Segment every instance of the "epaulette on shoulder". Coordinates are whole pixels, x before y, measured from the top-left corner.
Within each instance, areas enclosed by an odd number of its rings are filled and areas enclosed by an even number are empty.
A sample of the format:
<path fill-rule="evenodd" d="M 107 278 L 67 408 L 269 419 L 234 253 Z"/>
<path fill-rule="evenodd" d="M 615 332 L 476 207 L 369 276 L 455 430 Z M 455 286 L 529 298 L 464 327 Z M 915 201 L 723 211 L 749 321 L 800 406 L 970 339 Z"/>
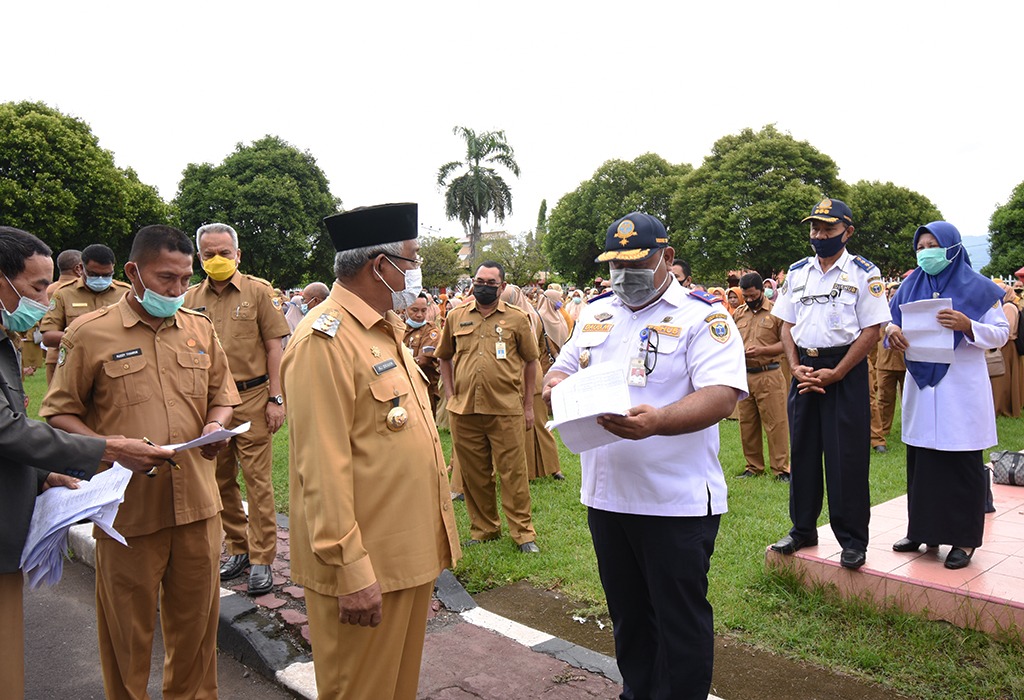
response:
<path fill-rule="evenodd" d="M 859 255 L 853 257 L 854 264 L 861 268 L 864 272 L 870 272 L 875 266 L 875 265 L 863 257 Z"/>
<path fill-rule="evenodd" d="M 687 295 L 710 305 L 717 303 L 721 303 L 722 300 L 718 297 L 707 292 L 708 291 L 693 289 Z"/>
<path fill-rule="evenodd" d="M 253 281 L 258 282 L 264 284 L 269 287 L 273 290 L 273 285 L 267 280 L 263 278 L 253 275 L 243 273 L 243 276 Z"/>
<path fill-rule="evenodd" d="M 116 279 L 112 281 L 112 286 L 125 289 L 130 289 L 131 287 L 129 284 Z"/>
<path fill-rule="evenodd" d="M 789 267 L 789 271 L 793 271 L 801 268 L 809 263 L 810 258 L 805 258 L 795 263 Z"/>
<path fill-rule="evenodd" d="M 315 336 L 318 334 L 330 338 L 334 338 L 340 328 L 341 320 L 339 312 L 332 308 L 324 310 L 316 319 L 310 328 L 318 333 L 310 334 Z"/>
<path fill-rule="evenodd" d="M 524 310 L 523 308 L 514 304 L 510 302 L 505 302 L 506 307 L 508 307 L 514 309 L 518 311 L 523 312 Z"/>
<path fill-rule="evenodd" d="M 212 324 L 213 323 L 212 319 L 203 312 L 194 310 L 190 308 L 182 306 L 179 310 L 193 316 L 196 316 L 204 319 Z"/>
<path fill-rule="evenodd" d="M 609 290 L 586 301 L 588 304 L 593 302 L 611 297 L 614 293 L 613 290 Z"/>

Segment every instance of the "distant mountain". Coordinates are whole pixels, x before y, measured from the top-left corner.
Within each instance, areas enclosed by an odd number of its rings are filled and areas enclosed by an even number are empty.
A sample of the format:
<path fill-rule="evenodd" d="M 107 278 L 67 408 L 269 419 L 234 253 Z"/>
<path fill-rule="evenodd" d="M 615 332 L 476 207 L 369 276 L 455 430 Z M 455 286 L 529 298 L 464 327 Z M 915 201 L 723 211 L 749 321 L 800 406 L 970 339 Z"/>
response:
<path fill-rule="evenodd" d="M 973 269 L 979 271 L 990 262 L 988 238 L 988 234 L 976 236 L 963 236 L 963 241 L 965 248 L 971 259 Z"/>

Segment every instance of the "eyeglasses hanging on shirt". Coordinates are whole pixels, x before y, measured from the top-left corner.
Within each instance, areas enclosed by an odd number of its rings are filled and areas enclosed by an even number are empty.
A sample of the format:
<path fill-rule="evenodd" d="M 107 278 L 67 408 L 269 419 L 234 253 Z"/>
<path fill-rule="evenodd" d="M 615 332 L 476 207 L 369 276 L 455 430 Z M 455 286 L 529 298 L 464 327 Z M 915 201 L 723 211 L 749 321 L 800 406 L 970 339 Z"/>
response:
<path fill-rule="evenodd" d="M 658 343 L 659 334 L 654 328 L 645 328 L 640 331 L 640 340 L 637 356 L 630 358 L 628 380 L 629 386 L 645 387 L 647 383 L 647 376 L 653 373 L 657 363 Z"/>

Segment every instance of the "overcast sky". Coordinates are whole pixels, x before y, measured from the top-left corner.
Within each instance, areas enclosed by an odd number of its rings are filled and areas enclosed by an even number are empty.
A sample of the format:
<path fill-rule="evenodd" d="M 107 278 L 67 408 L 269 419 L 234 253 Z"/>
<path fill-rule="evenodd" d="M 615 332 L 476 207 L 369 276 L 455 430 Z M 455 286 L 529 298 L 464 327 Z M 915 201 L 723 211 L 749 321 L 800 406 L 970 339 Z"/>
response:
<path fill-rule="evenodd" d="M 517 233 L 534 228 L 541 199 L 551 207 L 609 158 L 631 159 L 650 150 L 672 162 L 700 165 L 718 137 L 771 123 L 833 157 L 847 183 L 863 179 L 893 182 L 924 194 L 966 235 L 984 235 L 992 212 L 1024 178 L 1020 41 L 1024 2 L 902 2 L 557 2 L 206 2 L 5 3 L 0 101 L 35 99 L 86 120 L 120 166 L 131 166 L 167 200 L 174 198 L 181 172 L 189 162 L 219 163 L 236 146 L 272 133 L 313 154 L 346 208 L 395 201 L 417 201 L 422 225 L 458 237 L 462 227 L 444 218 L 443 195 L 435 185 L 438 166 L 465 154 L 452 126 L 505 130 L 523 174 L 519 180 L 509 175 L 515 214 L 499 227 Z"/>

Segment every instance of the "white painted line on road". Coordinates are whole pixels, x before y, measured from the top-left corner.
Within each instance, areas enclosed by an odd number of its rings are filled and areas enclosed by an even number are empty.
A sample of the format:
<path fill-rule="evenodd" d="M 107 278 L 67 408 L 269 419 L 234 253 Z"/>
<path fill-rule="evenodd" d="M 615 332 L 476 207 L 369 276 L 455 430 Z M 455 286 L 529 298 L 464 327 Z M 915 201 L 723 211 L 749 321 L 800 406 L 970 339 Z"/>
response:
<path fill-rule="evenodd" d="M 515 641 L 527 647 L 532 647 L 555 638 L 551 635 L 534 629 L 481 608 L 477 607 L 460 614 L 466 621 L 483 628 L 490 630 Z"/>

